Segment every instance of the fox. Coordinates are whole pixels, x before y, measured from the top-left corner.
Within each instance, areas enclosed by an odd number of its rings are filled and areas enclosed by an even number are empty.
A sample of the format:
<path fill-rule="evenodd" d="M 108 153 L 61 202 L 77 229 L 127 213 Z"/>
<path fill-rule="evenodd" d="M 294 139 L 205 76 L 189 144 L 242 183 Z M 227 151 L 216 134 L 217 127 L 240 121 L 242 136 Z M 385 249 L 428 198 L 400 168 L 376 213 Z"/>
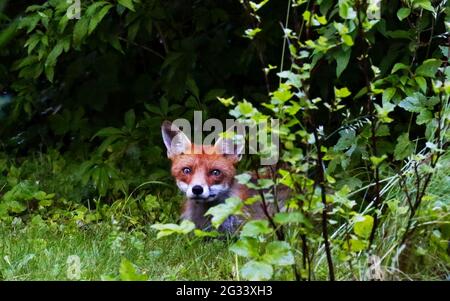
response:
<path fill-rule="evenodd" d="M 211 230 L 211 217 L 204 214 L 214 206 L 224 203 L 227 198 L 236 197 L 244 202 L 259 192 L 239 183 L 235 178 L 238 163 L 242 157 L 242 144 L 236 144 L 232 139 L 219 137 L 214 145 L 199 145 L 192 143 L 186 135 L 177 127 L 169 121 L 164 121 L 161 127 L 162 137 L 167 150 L 167 156 L 171 161 L 171 173 L 175 180 L 178 187 L 185 196 L 181 211 L 181 219 L 193 222 L 198 229 Z M 252 219 L 265 219 L 268 214 L 273 214 L 274 210 L 272 205 L 264 207 L 259 201 L 251 205 L 243 205 L 244 216 L 231 216 L 219 226 L 218 232 L 235 233 L 243 223 L 246 217 Z M 252 181 L 256 180 L 253 174 Z"/>

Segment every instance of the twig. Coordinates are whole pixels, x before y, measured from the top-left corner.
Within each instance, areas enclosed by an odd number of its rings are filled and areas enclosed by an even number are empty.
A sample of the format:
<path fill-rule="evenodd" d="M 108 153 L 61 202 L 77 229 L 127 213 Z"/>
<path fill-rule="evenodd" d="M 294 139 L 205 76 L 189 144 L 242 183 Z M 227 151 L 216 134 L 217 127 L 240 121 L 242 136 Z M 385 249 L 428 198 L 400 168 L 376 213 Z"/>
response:
<path fill-rule="evenodd" d="M 267 203 L 265 199 L 264 193 L 263 190 L 259 189 L 258 188 L 258 192 L 261 198 L 261 207 L 268 220 L 272 227 L 274 229 L 277 236 L 278 240 L 284 240 L 284 233 L 282 228 L 278 228 L 275 223 L 270 213 L 268 212 Z M 259 173 L 256 169 L 255 172 L 257 176 L 258 179 L 260 179 Z"/>
<path fill-rule="evenodd" d="M 307 238 L 305 234 L 301 234 L 300 236 L 302 243 L 302 249 L 303 261 L 303 265 L 304 269 L 308 271 L 308 281 L 311 281 L 311 263 L 309 255 L 308 245 L 307 242 Z"/>
<path fill-rule="evenodd" d="M 162 59 L 163 61 L 165 58 L 165 57 L 156 51 L 150 48 L 143 45 L 141 45 L 135 42 L 127 40 L 126 38 L 120 37 L 118 39 L 125 42 L 129 43 L 133 45 L 141 48 L 149 52 Z"/>
<path fill-rule="evenodd" d="M 323 206 L 322 215 L 322 230 L 327 260 L 329 273 L 329 280 L 334 281 L 335 279 L 333 263 L 331 253 L 331 249 L 328 234 L 328 223 L 327 219 L 328 209 L 326 202 L 325 179 L 324 174 L 324 170 L 322 156 L 320 139 L 319 138 L 316 127 L 314 127 L 314 132 L 315 142 L 317 150 L 317 167 L 318 177 L 317 181 L 319 186 L 321 189 L 321 197 Z"/>
<path fill-rule="evenodd" d="M 399 184 L 400 186 L 403 190 L 406 196 L 406 197 L 410 210 L 413 210 L 413 205 L 411 197 L 406 186 L 405 180 L 402 173 L 401 175 L 400 173 L 399 178 Z"/>
<path fill-rule="evenodd" d="M 169 48 L 167 44 L 167 42 L 163 33 L 162 32 L 162 31 L 158 23 L 156 22 L 155 21 L 155 25 L 159 34 L 161 43 L 162 43 L 166 54 L 169 52 Z"/>

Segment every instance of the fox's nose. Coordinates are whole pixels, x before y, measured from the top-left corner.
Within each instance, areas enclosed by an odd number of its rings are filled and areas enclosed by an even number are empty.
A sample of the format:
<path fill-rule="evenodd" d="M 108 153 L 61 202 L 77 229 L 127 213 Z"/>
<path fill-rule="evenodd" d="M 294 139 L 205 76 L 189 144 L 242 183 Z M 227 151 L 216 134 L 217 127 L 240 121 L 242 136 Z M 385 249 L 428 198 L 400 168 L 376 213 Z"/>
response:
<path fill-rule="evenodd" d="M 196 185 L 192 187 L 192 190 L 193 194 L 197 195 L 201 195 L 203 192 L 203 187 L 199 185 Z"/>

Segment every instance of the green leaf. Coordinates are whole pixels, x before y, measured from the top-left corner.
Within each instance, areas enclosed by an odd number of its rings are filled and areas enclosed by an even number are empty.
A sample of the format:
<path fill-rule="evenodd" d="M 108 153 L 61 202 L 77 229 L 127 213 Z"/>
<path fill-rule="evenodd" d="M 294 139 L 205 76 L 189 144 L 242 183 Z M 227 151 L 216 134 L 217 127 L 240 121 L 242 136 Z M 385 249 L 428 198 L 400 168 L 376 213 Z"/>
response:
<path fill-rule="evenodd" d="M 277 73 L 277 76 L 284 79 L 287 79 L 286 83 L 289 84 L 291 84 L 296 87 L 301 87 L 301 77 L 300 75 L 288 70 L 287 70 Z"/>
<path fill-rule="evenodd" d="M 240 256 L 248 258 L 257 258 L 259 257 L 258 246 L 256 239 L 248 237 L 243 237 L 245 238 L 240 238 L 236 243 L 232 244 L 229 248 L 230 251 Z"/>
<path fill-rule="evenodd" d="M 336 72 L 336 76 L 339 78 L 342 73 L 346 68 L 349 62 L 351 54 L 351 48 L 350 48 L 345 51 L 342 50 L 338 52 L 335 56 L 336 61 L 337 65 Z"/>
<path fill-rule="evenodd" d="M 242 267 L 241 272 L 242 277 L 247 280 L 254 281 L 258 281 L 267 280 L 271 279 L 271 278 L 273 274 L 273 269 L 271 265 L 263 262 L 255 261 L 252 261 L 248 262 Z"/>
<path fill-rule="evenodd" d="M 250 6 L 253 10 L 255 12 L 257 11 L 266 4 L 269 0 L 264 0 L 259 3 L 256 3 L 252 1 L 249 1 Z"/>
<path fill-rule="evenodd" d="M 25 42 L 24 46 L 27 47 L 28 47 L 28 54 L 30 55 L 32 51 L 36 48 L 37 44 L 40 42 L 42 37 L 38 34 L 34 34 L 29 37 L 29 39 Z"/>
<path fill-rule="evenodd" d="M 380 120 L 385 123 L 389 123 L 393 121 L 393 119 L 389 117 L 388 118 L 388 114 L 394 110 L 396 106 L 396 105 L 389 102 L 383 102 L 382 105 L 382 107 L 377 104 L 375 104 L 375 107 L 377 111 L 377 115 Z"/>
<path fill-rule="evenodd" d="M 89 26 L 89 19 L 85 17 L 83 17 L 79 20 L 78 20 L 74 27 L 73 34 L 73 40 L 74 46 L 80 46 L 82 42 L 86 35 L 87 35 Z"/>
<path fill-rule="evenodd" d="M 137 35 L 141 27 L 141 22 L 137 21 L 133 23 L 128 27 L 127 36 L 127 37 L 130 42 L 134 42 Z"/>
<path fill-rule="evenodd" d="M 310 11 L 309 10 L 305 10 L 302 15 L 302 17 L 304 21 L 305 23 L 306 21 L 306 26 L 310 26 L 311 15 L 312 15 Z"/>
<path fill-rule="evenodd" d="M 312 225 L 308 219 L 300 212 L 296 211 L 292 212 L 281 212 L 277 213 L 274 217 L 274 221 L 278 224 L 284 225 L 285 224 L 303 224 L 308 227 L 312 226 Z"/>
<path fill-rule="evenodd" d="M 335 86 L 334 88 L 335 96 L 338 98 L 345 98 L 351 95 L 351 93 L 347 87 L 344 87 L 340 89 L 337 89 Z"/>
<path fill-rule="evenodd" d="M 106 137 L 115 136 L 119 136 L 124 134 L 122 130 L 117 128 L 112 127 L 108 127 L 100 130 L 93 136 L 93 138 L 98 137 Z"/>
<path fill-rule="evenodd" d="M 89 35 L 95 30 L 98 25 L 113 6 L 110 4 L 107 5 L 101 8 L 101 10 L 91 18 L 89 24 L 88 35 Z"/>
<path fill-rule="evenodd" d="M 117 35 L 110 35 L 109 40 L 110 45 L 115 49 L 120 52 L 120 53 L 125 54 L 125 53 L 122 48 L 119 38 Z"/>
<path fill-rule="evenodd" d="M 392 69 L 391 74 L 392 74 L 400 70 L 409 70 L 409 66 L 402 63 L 396 63 Z"/>
<path fill-rule="evenodd" d="M 199 229 L 195 229 L 194 231 L 194 235 L 198 237 L 212 237 L 214 238 L 219 236 L 219 232 L 215 231 L 204 231 Z"/>
<path fill-rule="evenodd" d="M 374 156 L 370 156 L 370 160 L 372 164 L 372 166 L 376 167 L 378 166 L 387 159 L 387 155 L 385 154 L 384 154 L 380 157 Z"/>
<path fill-rule="evenodd" d="M 356 142 L 356 140 L 355 131 L 351 130 L 341 130 L 339 133 L 340 137 L 338 141 L 334 146 L 334 150 L 339 151 L 347 150 L 349 148 L 354 146 Z M 348 155 L 351 155 L 352 150 Z"/>
<path fill-rule="evenodd" d="M 435 59 L 429 59 L 425 61 L 424 61 L 422 65 L 417 68 L 415 74 L 419 76 L 429 77 L 434 78 L 436 73 L 438 69 L 441 65 L 441 60 Z"/>
<path fill-rule="evenodd" d="M 365 250 L 368 245 L 368 242 L 364 240 L 351 238 L 347 244 L 347 241 L 344 245 L 344 249 L 348 250 L 349 248 L 351 252 L 359 252 Z M 349 245 L 351 246 L 348 246 Z"/>
<path fill-rule="evenodd" d="M 86 10 L 85 15 L 89 17 L 92 17 L 97 10 L 103 6 L 109 4 L 108 2 L 104 1 L 97 1 L 88 6 Z"/>
<path fill-rule="evenodd" d="M 237 108 L 241 114 L 249 118 L 254 111 L 253 105 L 249 102 L 245 100 L 243 102 L 239 102 Z"/>
<path fill-rule="evenodd" d="M 440 102 L 440 98 L 436 95 L 431 97 L 427 99 L 426 98 L 425 96 L 423 99 L 423 103 L 427 108 L 431 109 L 437 104 Z"/>
<path fill-rule="evenodd" d="M 174 224 L 155 224 L 150 227 L 157 230 L 158 230 L 157 239 L 174 234 L 186 234 L 194 230 L 196 225 L 192 222 L 188 220 L 183 220 L 180 225 Z"/>
<path fill-rule="evenodd" d="M 49 54 L 46 60 L 45 65 L 45 72 L 47 77 L 50 82 L 53 82 L 54 73 L 54 69 L 57 62 L 57 58 L 60 56 L 63 51 L 63 49 L 64 45 L 62 43 L 58 42 Z"/>
<path fill-rule="evenodd" d="M 376 130 L 376 136 L 379 137 L 388 136 L 390 135 L 390 131 L 388 126 L 383 124 L 381 124 Z"/>
<path fill-rule="evenodd" d="M 241 232 L 241 237 L 256 237 L 260 235 L 268 234 L 272 232 L 272 228 L 269 226 L 269 222 L 266 220 L 254 220 L 246 223 L 243 228 Z"/>
<path fill-rule="evenodd" d="M 417 76 L 416 78 L 415 76 L 415 80 L 417 84 L 418 84 L 420 88 L 423 93 L 426 93 L 427 89 L 427 82 L 425 78 L 421 76 Z"/>
<path fill-rule="evenodd" d="M 135 112 L 132 108 L 131 110 L 127 111 L 125 115 L 125 124 L 126 128 L 130 129 L 130 130 L 134 128 L 135 126 L 135 121 L 136 119 Z"/>
<path fill-rule="evenodd" d="M 397 12 L 397 16 L 400 21 L 401 21 L 409 16 L 411 12 L 411 9 L 409 8 L 400 8 Z"/>
<path fill-rule="evenodd" d="M 431 12 L 435 13 L 435 10 L 433 6 L 432 5 L 430 0 L 414 0 L 413 3 L 414 8 L 422 8 Z"/>
<path fill-rule="evenodd" d="M 269 189 L 275 185 L 274 181 L 271 179 L 258 179 L 257 182 L 257 186 L 261 189 Z"/>
<path fill-rule="evenodd" d="M 148 278 L 145 274 L 138 273 L 134 265 L 128 260 L 124 258 L 121 261 L 119 272 L 120 274 L 120 279 L 123 281 L 144 281 L 148 280 Z"/>
<path fill-rule="evenodd" d="M 355 10 L 352 8 L 351 3 L 350 1 L 342 0 L 341 0 L 337 3 L 339 3 L 339 13 L 340 17 L 351 20 L 355 18 L 356 18 L 357 14 Z"/>
<path fill-rule="evenodd" d="M 416 119 L 416 124 L 420 125 L 425 124 L 431 121 L 433 118 L 432 112 L 426 109 L 422 109 Z"/>
<path fill-rule="evenodd" d="M 39 201 L 39 205 L 45 207 L 51 206 L 53 203 L 54 202 L 50 199 L 44 199 Z"/>
<path fill-rule="evenodd" d="M 244 37 L 248 38 L 252 40 L 260 31 L 261 33 L 261 29 L 259 28 L 255 28 L 253 29 L 249 29 L 245 30 L 245 34 Z"/>
<path fill-rule="evenodd" d="M 64 14 L 63 18 L 62 16 L 58 23 L 58 33 L 62 34 L 66 28 L 68 23 L 69 19 L 66 14 L 65 16 Z"/>
<path fill-rule="evenodd" d="M 200 92 L 197 84 L 194 79 L 190 76 L 189 76 L 186 82 L 187 89 L 191 92 L 192 92 L 193 96 L 195 96 L 196 99 L 199 99 L 200 97 Z"/>
<path fill-rule="evenodd" d="M 415 32 L 416 31 L 410 30 L 394 30 L 392 31 L 387 31 L 386 34 L 388 37 L 396 39 L 405 39 L 412 40 L 414 36 Z"/>
<path fill-rule="evenodd" d="M 235 179 L 239 182 L 237 183 L 242 184 L 244 185 L 250 182 L 250 181 L 252 177 L 250 174 L 244 173 L 243 174 L 237 175 L 236 174 Z"/>
<path fill-rule="evenodd" d="M 327 23 L 327 21 L 326 16 L 320 16 L 316 14 L 314 14 L 313 23 L 316 26 L 322 25 L 326 25 Z M 318 25 L 317 23 L 318 21 Z"/>
<path fill-rule="evenodd" d="M 226 91 L 227 90 L 221 89 L 211 89 L 213 90 L 209 90 L 208 93 L 207 92 L 204 98 L 203 96 L 203 101 L 207 102 L 210 101 L 218 99 L 219 97 L 224 95 Z M 233 104 L 233 97 L 231 97 L 231 104 Z"/>
<path fill-rule="evenodd" d="M 233 105 L 235 105 L 235 103 L 233 101 L 234 97 L 227 98 L 217 97 L 218 100 L 226 107 Z"/>
<path fill-rule="evenodd" d="M 294 257 L 291 251 L 291 247 L 287 242 L 283 241 L 275 241 L 269 243 L 266 247 L 265 255 L 264 253 L 263 257 L 264 261 L 273 265 L 283 266 L 287 265 L 291 265 L 295 263 Z"/>
<path fill-rule="evenodd" d="M 414 93 L 413 95 L 406 98 L 399 103 L 399 106 L 408 111 L 411 112 L 419 113 L 423 108 L 423 103 L 426 102 L 426 97 L 420 93 Z"/>
<path fill-rule="evenodd" d="M 369 238 L 370 235 L 373 227 L 374 222 L 374 218 L 372 216 L 368 215 L 363 215 L 365 216 L 357 216 L 355 217 L 354 232 L 359 236 L 365 238 Z"/>
<path fill-rule="evenodd" d="M 397 160 L 401 160 L 407 157 L 413 153 L 414 149 L 414 145 L 409 139 L 409 134 L 407 133 L 403 133 L 403 134 L 399 136 L 397 140 L 397 144 L 394 150 L 394 158 Z"/>
<path fill-rule="evenodd" d="M 391 87 L 389 88 L 388 88 L 383 91 L 382 100 L 384 102 L 390 102 L 395 95 L 397 90 L 395 87 Z"/>
<path fill-rule="evenodd" d="M 134 4 L 133 6 L 133 1 L 131 0 L 118 0 L 119 4 L 120 4 L 125 7 L 132 11 L 135 11 Z"/>
<path fill-rule="evenodd" d="M 225 220 L 227 218 L 231 215 L 235 215 L 242 214 L 241 209 L 243 205 L 242 200 L 236 197 L 226 199 L 225 203 L 214 206 L 209 209 L 204 215 L 212 215 L 211 224 L 217 229 Z"/>
<path fill-rule="evenodd" d="M 24 212 L 27 208 L 27 206 L 23 204 L 18 202 L 19 201 L 11 201 L 5 204 L 8 210 L 14 213 L 19 213 Z"/>
<path fill-rule="evenodd" d="M 0 48 L 2 49 L 6 47 L 10 41 L 12 41 L 15 36 L 21 32 L 18 29 L 20 23 L 20 19 L 16 18 L 14 21 L 10 22 L 10 24 L 0 31 Z M 3 3 L 7 3 L 4 0 Z"/>
<path fill-rule="evenodd" d="M 349 35 L 345 34 L 341 36 L 343 42 L 348 46 L 353 46 L 354 44 L 352 37 Z"/>
<path fill-rule="evenodd" d="M 277 90 L 273 92 L 273 99 L 274 99 L 282 103 L 283 103 L 291 99 L 293 95 L 291 91 L 289 90 L 290 88 L 288 85 L 284 84 L 283 85 L 279 85 L 281 86 Z"/>

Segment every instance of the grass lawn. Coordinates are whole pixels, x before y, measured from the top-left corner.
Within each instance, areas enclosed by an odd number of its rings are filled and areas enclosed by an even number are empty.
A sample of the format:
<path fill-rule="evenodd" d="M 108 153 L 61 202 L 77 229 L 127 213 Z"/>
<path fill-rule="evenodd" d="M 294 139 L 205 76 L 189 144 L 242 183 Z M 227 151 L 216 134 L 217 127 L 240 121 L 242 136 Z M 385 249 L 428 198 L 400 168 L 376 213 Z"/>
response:
<path fill-rule="evenodd" d="M 147 235 L 140 231 L 123 232 L 112 229 L 111 225 L 101 224 L 93 225 L 85 229 L 63 229 L 57 225 L 48 226 L 43 223 L 35 223 L 28 226 L 19 225 L 13 228 L 2 226 L 0 232 L 1 239 L 0 244 L 0 280 L 70 280 L 67 275 L 69 255 L 77 255 L 80 259 L 81 280 L 123 279 L 125 272 L 121 270 L 121 261 L 126 258 L 136 266 L 138 272 L 147 275 L 150 280 L 190 280 L 233 279 L 232 266 L 234 256 L 228 250 L 226 241 L 215 240 L 205 241 L 195 240 L 190 242 L 187 237 L 174 236 L 156 240 L 154 232 Z"/>

